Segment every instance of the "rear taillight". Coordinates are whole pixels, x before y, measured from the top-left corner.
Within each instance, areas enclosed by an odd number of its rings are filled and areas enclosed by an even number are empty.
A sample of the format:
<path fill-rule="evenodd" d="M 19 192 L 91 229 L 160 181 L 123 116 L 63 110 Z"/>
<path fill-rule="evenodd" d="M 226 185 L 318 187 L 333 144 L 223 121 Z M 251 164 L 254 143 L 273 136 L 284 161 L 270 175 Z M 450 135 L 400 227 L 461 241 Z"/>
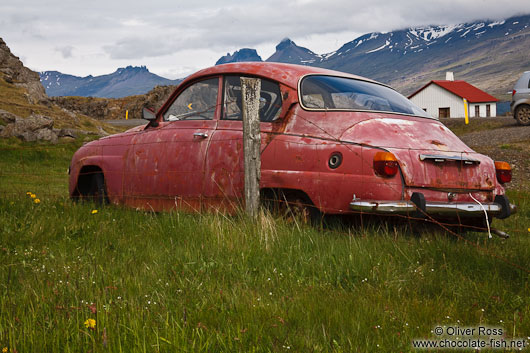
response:
<path fill-rule="evenodd" d="M 512 97 L 516 94 L 516 90 L 514 89 L 512 92 Z"/>
<path fill-rule="evenodd" d="M 497 180 L 502 184 L 510 182 L 512 178 L 512 173 L 510 165 L 507 162 L 497 161 L 496 160 L 495 164 Z"/>
<path fill-rule="evenodd" d="M 381 176 L 390 177 L 396 175 L 398 171 L 398 163 L 396 157 L 392 153 L 388 152 L 384 152 L 380 151 L 374 155 L 373 164 L 374 170 L 376 174 Z"/>

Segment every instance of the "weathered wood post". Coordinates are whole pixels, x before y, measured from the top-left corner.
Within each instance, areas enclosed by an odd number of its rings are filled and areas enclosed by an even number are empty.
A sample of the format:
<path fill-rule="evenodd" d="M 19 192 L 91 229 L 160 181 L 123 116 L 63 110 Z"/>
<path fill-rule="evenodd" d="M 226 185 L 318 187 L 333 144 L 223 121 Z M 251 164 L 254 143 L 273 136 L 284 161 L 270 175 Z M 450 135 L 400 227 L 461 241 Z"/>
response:
<path fill-rule="evenodd" d="M 256 78 L 241 77 L 242 99 L 243 135 L 244 168 L 245 180 L 244 188 L 245 196 L 245 207 L 246 213 L 252 217 L 256 217 L 260 202 L 259 187 L 261 175 L 261 164 L 260 151 L 261 143 L 260 128 L 259 111 L 261 84 L 261 80 Z"/>

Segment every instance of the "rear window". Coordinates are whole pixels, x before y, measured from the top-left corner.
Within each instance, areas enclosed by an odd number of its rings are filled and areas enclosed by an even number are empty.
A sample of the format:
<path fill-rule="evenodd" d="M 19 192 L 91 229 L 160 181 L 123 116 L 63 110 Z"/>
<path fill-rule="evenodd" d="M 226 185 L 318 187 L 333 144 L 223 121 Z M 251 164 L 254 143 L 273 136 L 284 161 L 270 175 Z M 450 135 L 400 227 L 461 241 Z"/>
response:
<path fill-rule="evenodd" d="M 515 85 L 515 89 L 521 89 L 530 88 L 530 71 L 526 71 L 528 72 L 524 72 L 523 74 L 518 80 Z"/>
<path fill-rule="evenodd" d="M 432 118 L 430 115 L 403 96 L 389 87 L 375 83 L 349 78 L 330 76 L 312 75 L 304 78 L 301 83 L 301 98 L 303 107 L 307 109 L 316 110 L 332 110 L 375 111 L 396 113 L 419 116 L 420 117 Z"/>

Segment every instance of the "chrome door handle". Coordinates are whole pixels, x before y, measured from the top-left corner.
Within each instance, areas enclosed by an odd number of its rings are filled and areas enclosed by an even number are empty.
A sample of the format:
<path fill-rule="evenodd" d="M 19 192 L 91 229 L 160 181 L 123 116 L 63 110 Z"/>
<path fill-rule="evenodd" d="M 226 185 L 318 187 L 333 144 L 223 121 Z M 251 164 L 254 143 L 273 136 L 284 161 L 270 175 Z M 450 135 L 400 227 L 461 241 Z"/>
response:
<path fill-rule="evenodd" d="M 203 132 L 197 132 L 192 135 L 195 137 L 207 138 L 208 136 L 208 134 Z"/>

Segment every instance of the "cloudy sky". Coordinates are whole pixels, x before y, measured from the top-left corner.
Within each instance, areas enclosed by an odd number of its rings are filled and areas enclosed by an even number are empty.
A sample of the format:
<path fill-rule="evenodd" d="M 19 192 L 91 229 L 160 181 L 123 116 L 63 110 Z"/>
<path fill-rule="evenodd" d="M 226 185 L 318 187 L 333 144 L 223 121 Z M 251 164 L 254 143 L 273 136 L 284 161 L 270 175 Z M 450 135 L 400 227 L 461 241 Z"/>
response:
<path fill-rule="evenodd" d="M 276 43 L 287 37 L 321 55 L 336 50 L 343 44 L 369 32 L 382 32 L 414 26 L 434 24 L 453 24 L 482 19 L 500 19 L 530 12 L 530 0 L 446 0 L 442 1 L 420 0 L 289 0 L 226 0 L 222 1 L 210 0 L 183 1 L 179 0 L 84 0 L 0 0 L 0 35 L 12 50 L 27 66 L 36 71 L 55 70 L 79 76 L 108 74 L 120 67 L 145 65 L 154 73 L 169 78 L 181 78 L 199 69 L 213 65 L 222 55 L 244 47 L 255 48 L 264 60 L 273 54 Z"/>

